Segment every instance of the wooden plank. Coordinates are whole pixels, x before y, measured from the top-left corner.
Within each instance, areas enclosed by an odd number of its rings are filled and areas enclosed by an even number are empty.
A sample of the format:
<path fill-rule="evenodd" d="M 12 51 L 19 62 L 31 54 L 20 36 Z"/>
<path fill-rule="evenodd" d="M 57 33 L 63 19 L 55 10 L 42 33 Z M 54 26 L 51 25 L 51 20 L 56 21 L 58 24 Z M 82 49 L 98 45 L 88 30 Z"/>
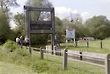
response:
<path fill-rule="evenodd" d="M 34 26 L 29 29 L 31 30 L 51 30 L 52 32 L 52 28 L 51 27 L 47 27 L 43 26 L 42 27 Z"/>
<path fill-rule="evenodd" d="M 68 59 L 68 52 L 67 54 L 68 50 L 66 49 L 65 48 L 64 53 L 63 57 L 64 55 L 63 62 L 63 67 L 65 71 L 67 69 Z"/>
<path fill-rule="evenodd" d="M 31 30 L 43 30 L 41 29 L 46 30 L 52 30 L 52 25 L 51 21 L 42 21 L 44 22 L 39 21 L 37 22 L 31 22 L 30 27 Z"/>
<path fill-rule="evenodd" d="M 24 6 L 24 9 L 30 11 L 45 11 L 50 12 L 48 11 L 52 12 L 54 8 L 45 8 L 41 7 L 43 8 L 38 7 L 26 6 Z"/>
<path fill-rule="evenodd" d="M 34 21 L 31 21 L 32 26 L 33 25 L 42 24 L 52 24 L 52 21 L 36 21 L 38 22 Z"/>
<path fill-rule="evenodd" d="M 32 53 L 31 48 L 30 35 L 30 20 L 29 22 L 30 18 L 30 14 L 26 9 L 25 13 L 26 11 L 26 35 L 29 39 L 29 49 L 30 55 Z"/>
<path fill-rule="evenodd" d="M 55 42 L 55 16 L 54 7 L 52 13 L 51 11 L 51 15 L 52 25 L 53 33 L 51 37 L 51 41 L 52 49 L 52 55 L 53 53 Z"/>
<path fill-rule="evenodd" d="M 35 33 L 40 34 L 44 34 L 44 33 L 48 34 L 52 34 L 54 32 L 51 30 L 31 30 L 30 33 L 35 34 Z"/>

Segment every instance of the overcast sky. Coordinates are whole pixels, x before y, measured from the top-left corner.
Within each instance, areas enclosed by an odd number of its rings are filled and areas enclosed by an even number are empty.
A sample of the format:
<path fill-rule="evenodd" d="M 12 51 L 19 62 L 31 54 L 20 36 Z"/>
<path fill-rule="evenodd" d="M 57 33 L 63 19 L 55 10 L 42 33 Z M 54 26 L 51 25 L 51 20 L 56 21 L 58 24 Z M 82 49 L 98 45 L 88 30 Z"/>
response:
<path fill-rule="evenodd" d="M 56 15 L 60 16 L 61 18 L 67 16 L 69 16 L 69 14 L 74 14 L 72 13 L 79 14 L 85 19 L 86 19 L 95 15 L 103 15 L 108 16 L 106 17 L 110 19 L 110 0 L 50 0 L 55 7 L 56 9 Z"/>
<path fill-rule="evenodd" d="M 102 15 L 107 16 L 107 17 L 110 21 L 110 0 L 49 0 L 53 5 L 55 8 L 56 17 L 57 16 L 61 18 L 61 19 L 67 17 L 65 18 L 69 18 L 72 14 L 73 17 L 75 14 L 80 14 L 83 19 L 86 20 L 86 19 L 91 17 L 95 15 Z M 18 12 L 23 12 L 23 7 L 26 1 L 27 0 L 18 0 L 18 3 L 22 6 L 20 7 L 15 9 L 14 7 L 11 11 L 15 13 Z"/>

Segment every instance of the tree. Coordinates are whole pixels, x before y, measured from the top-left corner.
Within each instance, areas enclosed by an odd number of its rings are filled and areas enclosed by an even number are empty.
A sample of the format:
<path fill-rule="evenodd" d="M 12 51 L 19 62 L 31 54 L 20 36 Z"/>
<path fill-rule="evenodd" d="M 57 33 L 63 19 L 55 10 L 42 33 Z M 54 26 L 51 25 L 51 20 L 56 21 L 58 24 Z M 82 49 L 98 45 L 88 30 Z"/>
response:
<path fill-rule="evenodd" d="M 56 32 L 61 34 L 62 33 L 63 34 L 64 33 L 63 24 L 62 20 L 59 19 L 61 18 L 55 17 L 55 26 Z"/>
<path fill-rule="evenodd" d="M 5 12 L 4 14 L 1 10 L 0 13 L 0 40 L 1 42 L 5 42 L 6 39 L 8 39 L 10 32 L 10 28 L 8 24 L 8 19 L 6 15 L 5 16 Z"/>
<path fill-rule="evenodd" d="M 85 24 L 86 24 L 86 26 L 90 31 L 91 36 L 93 36 L 94 37 L 102 40 L 103 39 L 110 36 L 110 21 L 104 16 L 95 16 L 87 20 Z"/>
<path fill-rule="evenodd" d="M 57 17 L 55 17 L 55 28 L 56 36 L 59 42 L 63 42 L 64 41 L 64 37 L 63 36 L 65 33 L 65 28 L 63 27 L 63 23 L 61 19 Z"/>
<path fill-rule="evenodd" d="M 26 5 L 31 6 L 41 7 L 45 7 L 49 8 L 53 6 L 48 0 L 28 0 L 26 4 Z"/>
<path fill-rule="evenodd" d="M 10 19 L 9 11 L 10 7 L 15 6 L 17 6 L 18 5 L 16 1 L 17 0 L 0 0 L 0 42 L 2 43 L 6 41 L 4 40 L 11 39 L 13 40 L 14 38 L 14 32 L 10 29 L 9 25 Z"/>
<path fill-rule="evenodd" d="M 17 2 L 17 0 L 0 0 L 0 5 L 1 11 L 5 13 L 8 18 L 10 19 L 10 15 L 8 14 L 10 14 L 9 9 L 10 11 L 10 7 L 20 6 L 19 5 Z"/>
<path fill-rule="evenodd" d="M 15 30 L 18 36 L 19 33 L 20 34 L 23 36 L 24 36 L 25 32 L 25 15 L 22 13 L 17 13 L 14 17 L 15 24 L 17 25 L 15 29 L 17 30 Z"/>
<path fill-rule="evenodd" d="M 63 19 L 63 26 L 64 30 L 69 29 L 67 28 L 71 28 L 75 29 L 75 33 L 76 39 L 77 41 L 80 37 L 84 37 L 85 35 L 85 28 L 83 24 L 82 23 L 82 18 L 79 16 L 75 18 L 70 20 L 68 19 Z"/>
<path fill-rule="evenodd" d="M 3 11 L 7 11 L 8 10 L 10 6 L 19 6 L 17 2 L 16 1 L 18 0 L 0 0 L 0 6 L 2 10 Z"/>
<path fill-rule="evenodd" d="M 75 18 L 70 21 L 70 28 L 71 28 L 75 29 L 75 33 L 76 39 L 77 41 L 80 37 L 84 37 L 85 35 L 85 28 L 83 24 L 82 23 L 82 19 L 80 15 L 77 15 Z"/>

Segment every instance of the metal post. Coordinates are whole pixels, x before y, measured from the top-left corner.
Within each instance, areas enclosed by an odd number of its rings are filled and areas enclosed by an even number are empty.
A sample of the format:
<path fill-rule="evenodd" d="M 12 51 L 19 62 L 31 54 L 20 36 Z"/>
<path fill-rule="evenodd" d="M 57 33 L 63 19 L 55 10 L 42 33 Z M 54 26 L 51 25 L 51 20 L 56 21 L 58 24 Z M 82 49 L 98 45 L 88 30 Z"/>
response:
<path fill-rule="evenodd" d="M 68 58 L 67 59 L 68 55 L 68 52 L 67 54 L 68 50 L 66 49 L 65 48 L 64 53 L 63 65 L 64 70 L 68 69 L 67 68 L 67 64 Z"/>
<path fill-rule="evenodd" d="M 76 41 L 75 38 L 74 36 L 74 38 L 74 46 Z"/>
<path fill-rule="evenodd" d="M 110 54 L 107 54 L 105 61 L 105 71 L 106 73 L 104 74 L 110 74 L 110 63 L 109 58 L 110 60 Z"/>
<path fill-rule="evenodd" d="M 55 55 L 57 55 L 57 47 L 58 46 L 54 45 Z"/>
<path fill-rule="evenodd" d="M 101 48 L 103 48 L 102 41 L 102 39 L 100 43 Z"/>
<path fill-rule="evenodd" d="M 79 46 L 78 45 L 77 41 L 75 41 L 75 47 Z"/>
<path fill-rule="evenodd" d="M 51 45 L 52 52 L 52 56 L 54 54 L 54 50 L 53 52 L 54 48 L 54 35 L 52 33 L 51 39 L 51 43 L 52 47 Z"/>
<path fill-rule="evenodd" d="M 87 48 L 89 48 L 89 41 L 87 39 Z"/>
<path fill-rule="evenodd" d="M 44 59 L 44 53 L 42 48 L 40 48 L 41 58 L 42 59 Z"/>
<path fill-rule="evenodd" d="M 76 40 L 75 37 L 76 39 L 75 34 L 75 28 L 74 31 L 74 45 Z"/>

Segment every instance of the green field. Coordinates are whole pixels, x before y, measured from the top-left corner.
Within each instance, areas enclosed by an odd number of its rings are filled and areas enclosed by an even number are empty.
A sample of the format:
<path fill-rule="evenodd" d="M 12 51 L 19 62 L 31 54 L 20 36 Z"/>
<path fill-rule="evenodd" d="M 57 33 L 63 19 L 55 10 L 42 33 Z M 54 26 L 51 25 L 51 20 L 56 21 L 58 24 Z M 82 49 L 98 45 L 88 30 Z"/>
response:
<path fill-rule="evenodd" d="M 71 50 L 85 51 L 90 52 L 103 53 L 110 53 L 110 39 L 106 39 L 102 41 L 103 43 L 102 42 L 103 48 L 101 48 L 100 44 L 100 40 L 90 41 L 89 42 L 89 49 L 87 46 L 87 42 L 85 41 L 78 41 L 78 47 L 74 47 L 74 43 L 69 42 L 67 43 L 61 43 L 61 48 L 63 48 L 63 49 L 67 46 L 68 49 Z"/>

